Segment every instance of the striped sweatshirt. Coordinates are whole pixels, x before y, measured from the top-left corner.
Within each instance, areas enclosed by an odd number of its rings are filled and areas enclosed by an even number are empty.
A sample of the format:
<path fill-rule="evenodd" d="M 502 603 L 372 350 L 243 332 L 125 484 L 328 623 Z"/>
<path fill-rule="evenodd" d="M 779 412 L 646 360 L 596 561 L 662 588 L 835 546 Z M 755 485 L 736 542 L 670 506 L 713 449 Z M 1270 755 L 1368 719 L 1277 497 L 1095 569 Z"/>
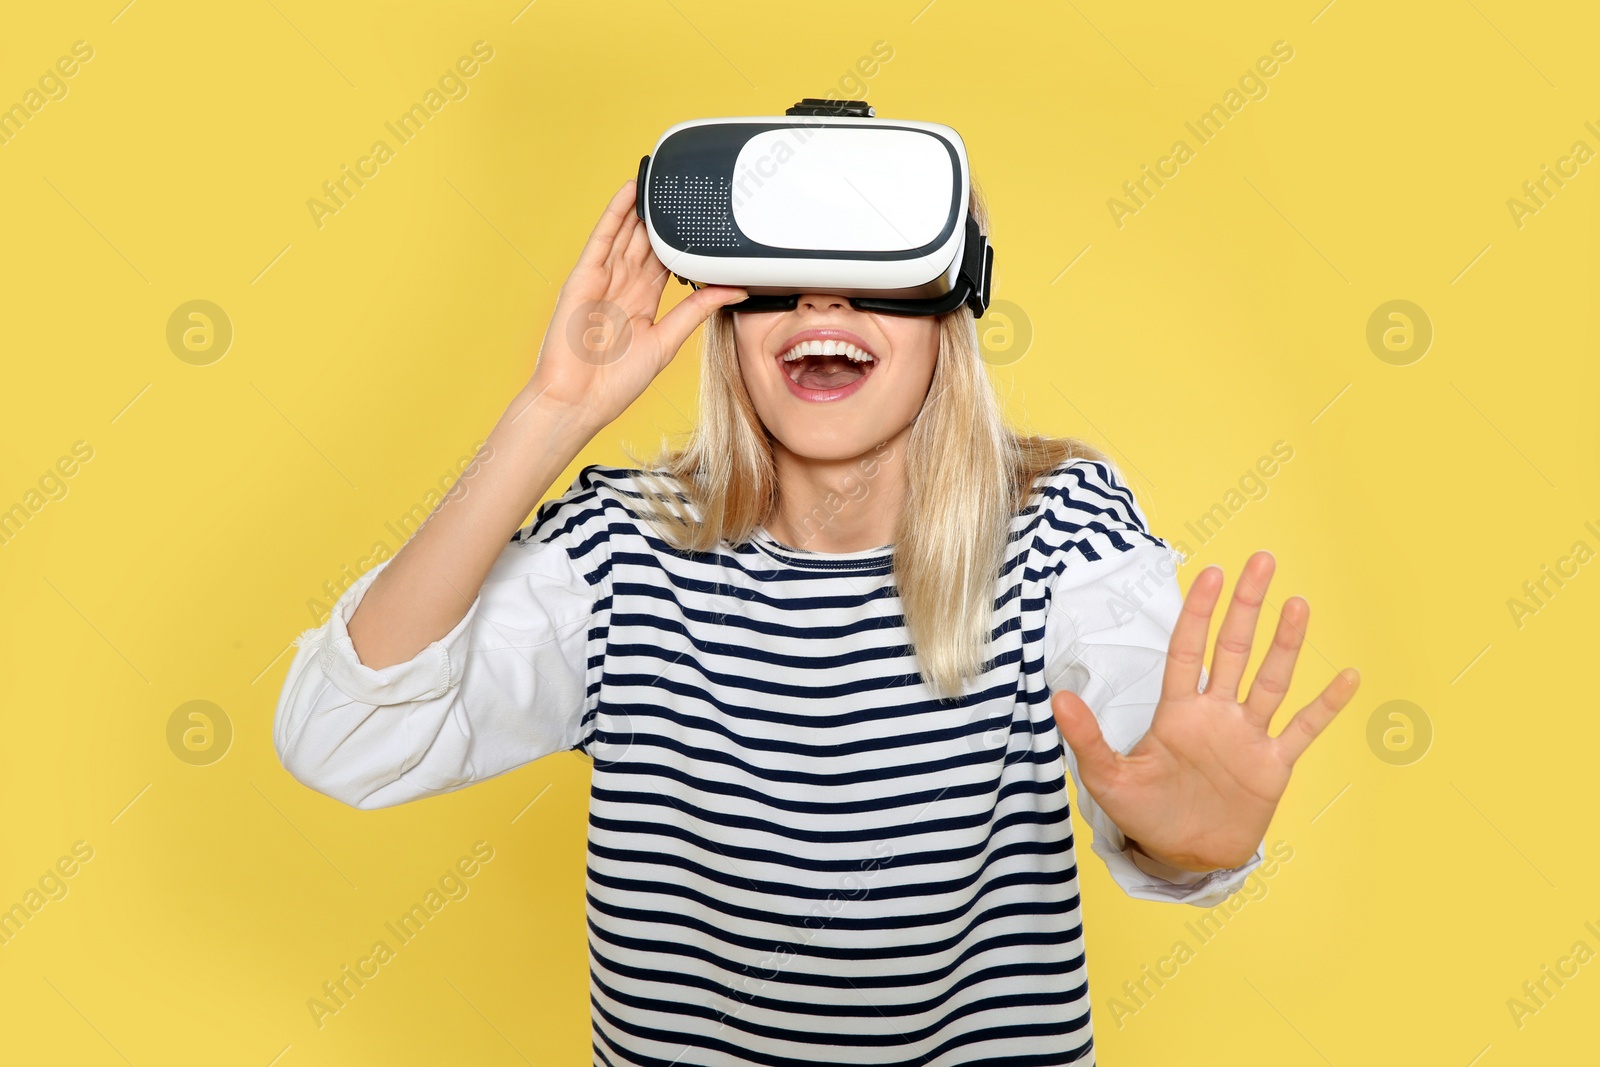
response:
<path fill-rule="evenodd" d="M 1135 898 L 1210 906 L 1228 897 L 1263 860 L 1262 848 L 1241 867 L 1197 874 L 1167 867 L 1135 852 L 1081 785 L 1072 811 L 1065 776 L 1078 773 L 1048 704 L 1053 689 L 1072 688 L 1096 714 L 1110 744 L 1125 753 L 1148 728 L 1159 693 L 1168 641 L 1180 607 L 1176 550 L 1149 530 L 1143 511 L 1113 465 L 1079 458 L 1044 474 L 1012 521 L 1006 560 L 994 586 L 991 663 L 953 702 L 936 699 L 917 670 L 892 578 L 892 546 L 837 554 L 790 548 L 762 528 L 747 542 L 699 554 L 674 551 L 643 518 L 635 469 L 591 465 L 508 541 L 465 617 L 409 661 L 373 670 L 356 657 L 346 623 L 385 560 L 344 591 L 326 623 L 301 635 L 275 711 L 274 742 L 283 765 L 303 784 L 357 808 L 375 809 L 455 790 L 571 748 L 592 758 L 585 887 L 594 1064 L 621 1067 L 848 1065 L 1041 1067 L 1095 1061 L 1074 827 L 1086 826 L 1114 881 Z"/>

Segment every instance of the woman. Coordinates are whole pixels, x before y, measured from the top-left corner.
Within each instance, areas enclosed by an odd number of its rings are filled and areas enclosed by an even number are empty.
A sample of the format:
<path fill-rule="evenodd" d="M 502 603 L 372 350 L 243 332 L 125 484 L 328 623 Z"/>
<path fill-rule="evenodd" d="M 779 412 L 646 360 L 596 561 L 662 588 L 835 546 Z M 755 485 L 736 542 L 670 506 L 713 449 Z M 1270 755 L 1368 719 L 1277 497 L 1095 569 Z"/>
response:
<path fill-rule="evenodd" d="M 1155 534 L 1109 460 L 1073 439 L 1019 438 L 1004 426 L 980 359 L 970 309 L 934 318 L 856 312 L 844 297 L 806 293 L 792 312 L 728 313 L 743 290 L 703 287 L 654 322 L 666 276 L 635 214 L 631 180 L 612 199 L 562 289 L 531 380 L 505 412 L 470 470 L 405 546 L 346 590 L 326 625 L 302 635 L 277 710 L 274 739 L 283 764 L 304 784 L 359 808 L 378 808 L 456 789 L 570 748 L 593 757 L 587 876 L 594 1062 L 604 1064 L 1050 1064 L 1094 1061 L 1067 773 L 1078 777 L 1078 806 L 1113 877 L 1135 897 L 1210 905 L 1227 897 L 1262 860 L 1264 834 L 1297 758 L 1355 692 L 1357 673 L 1345 670 L 1275 738 L 1267 727 L 1288 686 L 1310 609 L 1291 596 L 1249 694 L 1239 688 L 1274 559 L 1260 551 L 1248 560 L 1222 623 L 1209 677 L 1201 666 L 1222 571 L 1208 566 L 1180 600 L 1174 550 Z M 593 466 L 521 524 L 588 441 L 626 409 L 708 316 L 700 422 L 689 445 L 648 469 Z M 988 231 L 976 189 L 970 208 Z"/>

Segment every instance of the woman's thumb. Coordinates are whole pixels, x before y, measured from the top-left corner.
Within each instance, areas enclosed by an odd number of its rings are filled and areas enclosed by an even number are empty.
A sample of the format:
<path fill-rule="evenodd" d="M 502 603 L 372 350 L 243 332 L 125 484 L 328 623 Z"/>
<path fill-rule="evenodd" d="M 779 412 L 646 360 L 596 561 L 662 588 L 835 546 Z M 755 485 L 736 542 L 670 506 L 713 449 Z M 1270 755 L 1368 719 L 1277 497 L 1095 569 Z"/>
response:
<path fill-rule="evenodd" d="M 695 328 L 707 319 L 714 310 L 720 306 L 744 300 L 749 295 L 745 289 L 718 286 L 708 286 L 696 290 L 673 307 L 655 326 L 662 339 L 661 351 L 669 360 L 688 338 Z"/>
<path fill-rule="evenodd" d="M 1084 780 L 1107 781 L 1117 773 L 1117 754 L 1106 741 L 1097 720 L 1089 706 L 1075 693 L 1063 688 L 1052 695 L 1051 705 L 1059 730 L 1076 757 L 1080 777 Z"/>

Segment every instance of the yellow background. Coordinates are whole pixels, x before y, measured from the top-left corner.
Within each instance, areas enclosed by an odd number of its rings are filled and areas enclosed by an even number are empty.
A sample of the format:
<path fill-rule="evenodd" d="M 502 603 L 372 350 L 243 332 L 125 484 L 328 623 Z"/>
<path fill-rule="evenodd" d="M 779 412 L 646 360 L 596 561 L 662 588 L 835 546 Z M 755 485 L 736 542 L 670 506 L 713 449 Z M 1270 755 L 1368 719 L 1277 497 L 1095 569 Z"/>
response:
<path fill-rule="evenodd" d="M 601 208 L 666 126 L 689 117 L 777 113 L 804 95 L 866 96 L 882 116 L 946 121 L 963 133 L 995 218 L 996 292 L 1032 324 L 1022 357 L 996 333 L 994 379 L 1020 422 L 1100 443 L 1123 465 L 1156 529 L 1195 550 L 1181 582 L 1214 561 L 1232 577 L 1256 547 L 1279 556 L 1271 603 L 1300 592 L 1314 608 L 1293 707 L 1346 664 L 1363 670 L 1360 694 L 1300 764 L 1269 835 L 1294 855 L 1155 996 L 1117 1025 L 1110 999 L 1181 940 L 1197 909 L 1128 900 L 1081 846 L 1098 1047 L 1104 1064 L 1545 1064 L 1592 1061 L 1600 966 L 1591 959 L 1519 1027 L 1506 1002 L 1581 941 L 1600 951 L 1600 866 L 1591 842 L 1598 729 L 1591 686 L 1600 565 L 1591 561 L 1519 627 L 1507 602 L 1581 541 L 1597 551 L 1594 299 L 1600 163 L 1590 162 L 1520 227 L 1506 203 L 1600 124 L 1593 9 L 1508 3 L 1052 4 L 755 5 L 729 2 L 363 4 L 104 2 L 9 6 L 0 51 L 0 106 L 19 100 L 80 39 L 95 54 L 0 152 L 0 340 L 6 387 L 0 508 L 18 503 L 78 440 L 94 454 L 0 551 L 5 716 L 0 756 L 0 907 L 17 902 L 79 840 L 94 854 L 0 953 L 0 1059 L 15 1063 L 304 1065 L 588 1062 L 582 883 L 587 767 L 566 753 L 448 797 L 364 814 L 300 787 L 276 762 L 270 724 L 293 636 L 318 621 L 308 603 L 362 559 L 470 453 L 528 375 L 558 287 Z M 320 1029 L 306 1004 L 479 840 L 495 850 L 470 886 Z M 306 205 L 480 39 L 495 52 L 453 100 L 320 229 Z M 622 462 L 692 424 L 698 369 L 692 348 L 572 465 Z M 1367 347 L 1368 316 L 1393 298 L 1424 308 L 1436 334 L 1423 359 L 1391 366 Z M 223 307 L 235 333 L 223 359 L 195 367 L 167 347 L 168 316 L 194 298 Z M 194 767 L 168 748 L 167 720 L 191 699 L 223 708 L 235 735 L 223 759 Z M 1396 698 L 1421 707 L 1435 734 L 1423 759 L 1392 766 L 1367 745 L 1368 717 Z M 1185 130 L 1281 39 L 1295 52 L 1208 145 Z M 1203 547 L 1185 531 L 1281 440 L 1295 454 Z M 1195 156 L 1120 228 L 1106 203 L 1180 138 Z M 868 78 L 852 72 L 880 40 L 893 52 Z"/>

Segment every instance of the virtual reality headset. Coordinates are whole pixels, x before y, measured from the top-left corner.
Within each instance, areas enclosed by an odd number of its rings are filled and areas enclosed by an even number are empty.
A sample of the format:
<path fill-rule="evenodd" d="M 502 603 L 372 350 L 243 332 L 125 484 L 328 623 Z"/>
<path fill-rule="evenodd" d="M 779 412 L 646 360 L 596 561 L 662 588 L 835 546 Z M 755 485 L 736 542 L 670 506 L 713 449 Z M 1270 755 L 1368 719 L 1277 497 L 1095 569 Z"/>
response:
<path fill-rule="evenodd" d="M 678 279 L 696 289 L 709 285 L 738 286 L 751 295 L 727 308 L 733 311 L 792 310 L 803 292 L 845 295 L 856 310 L 912 315 L 940 315 L 966 305 L 979 317 L 990 304 L 993 250 L 968 210 L 970 172 L 964 143 L 954 128 L 936 123 L 879 119 L 865 102 L 805 98 L 782 115 L 696 119 L 670 126 L 640 163 L 635 206 L 656 256 Z"/>

